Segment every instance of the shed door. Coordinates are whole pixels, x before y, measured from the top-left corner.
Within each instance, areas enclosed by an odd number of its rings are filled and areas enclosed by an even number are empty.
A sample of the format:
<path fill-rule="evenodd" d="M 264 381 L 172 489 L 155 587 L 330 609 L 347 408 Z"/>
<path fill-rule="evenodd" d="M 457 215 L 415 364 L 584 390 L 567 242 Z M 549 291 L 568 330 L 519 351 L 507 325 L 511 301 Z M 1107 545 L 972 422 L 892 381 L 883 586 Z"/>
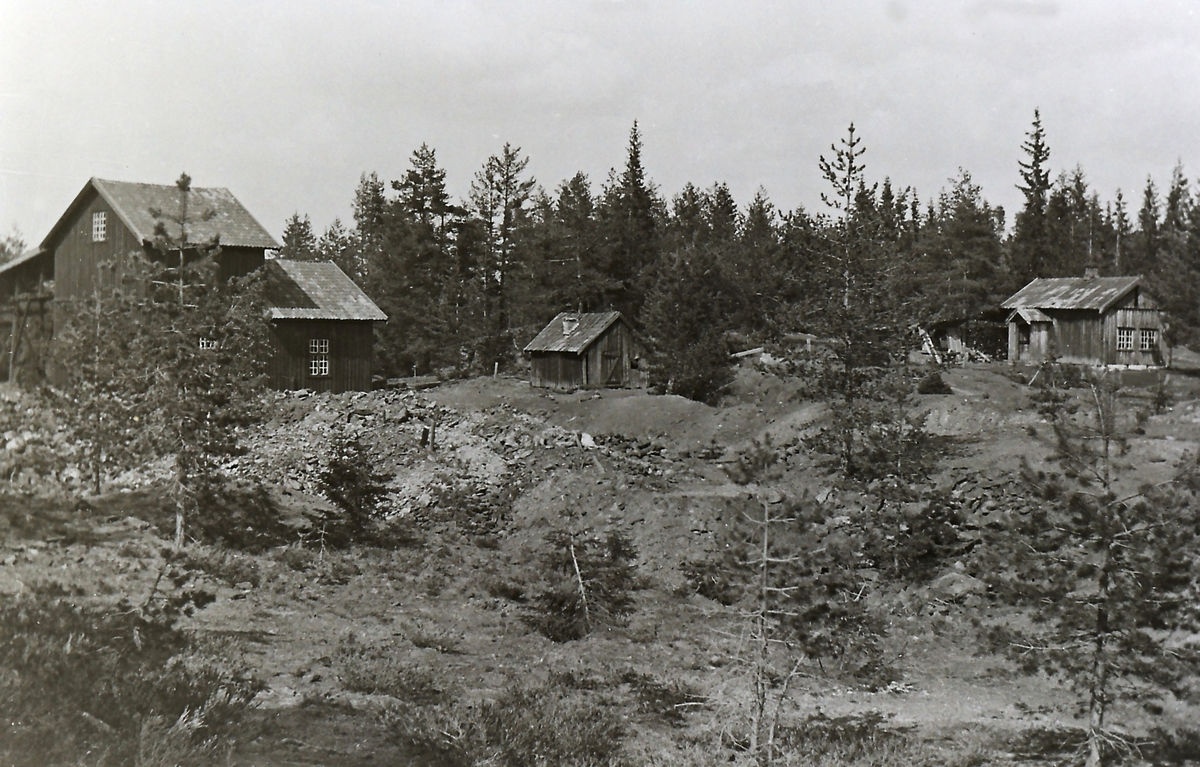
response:
<path fill-rule="evenodd" d="M 602 340 L 600 381 L 602 386 L 619 387 L 623 385 L 622 366 L 622 337 L 620 328 L 616 328 Z"/>

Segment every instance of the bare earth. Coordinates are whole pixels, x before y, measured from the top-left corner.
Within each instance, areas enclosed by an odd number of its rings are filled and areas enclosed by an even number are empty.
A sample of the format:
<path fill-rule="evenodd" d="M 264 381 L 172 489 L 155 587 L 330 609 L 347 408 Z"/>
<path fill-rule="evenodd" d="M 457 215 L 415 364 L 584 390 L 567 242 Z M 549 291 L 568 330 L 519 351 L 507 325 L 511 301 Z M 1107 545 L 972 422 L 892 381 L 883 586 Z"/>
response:
<path fill-rule="evenodd" d="M 210 577 L 218 599 L 190 620 L 192 629 L 217 641 L 268 684 L 258 701 L 256 735 L 232 757 L 238 765 L 365 765 L 420 763 L 378 723 L 389 696 L 348 690 L 342 660 L 347 642 L 381 650 L 398 666 L 425 669 L 440 686 L 472 700 L 563 671 L 612 680 L 631 670 L 695 687 L 708 701 L 690 710 L 682 727 L 697 739 L 734 721 L 747 693 L 739 612 L 685 590 L 680 564 L 713 552 L 730 500 L 749 493 L 810 496 L 837 509 L 857 503 L 796 440 L 828 421 L 827 406 L 800 398 L 798 385 L 745 368 L 729 401 L 718 408 L 637 390 L 553 394 L 504 376 L 449 383 L 418 393 L 376 392 L 364 396 L 279 396 L 266 426 L 244 436 L 253 450 L 234 471 L 262 478 L 298 522 L 320 503 L 313 480 L 330 433 L 346 427 L 363 435 L 391 482 L 393 508 L 428 530 L 419 546 L 319 552 L 295 546 L 258 555 L 226 553 L 228 577 Z M 891 612 L 888 642 L 902 681 L 873 692 L 811 669 L 796 688 L 793 715 L 879 712 L 952 755 L 977 747 L 1004 758 L 1014 732 L 1075 721 L 1069 693 L 1050 680 L 1022 675 L 1001 657 L 981 653 L 972 619 L 996 618 L 1002 608 L 948 599 L 920 588 L 888 596 Z M 149 593 L 165 541 L 153 525 L 153 500 L 137 488 L 148 480 L 131 478 L 126 492 L 110 494 L 77 513 L 67 501 L 45 504 L 45 518 L 58 521 L 29 531 L 1 528 L 0 593 L 16 593 L 49 580 L 76 587 L 98 601 Z M 521 621 L 522 606 L 495 594 L 494 583 L 528 583 L 547 530 L 623 529 L 639 551 L 639 571 L 649 581 L 628 624 L 573 642 L 554 644 Z M 979 366 L 943 373 L 955 393 L 920 397 L 928 431 L 961 439 L 930 482 L 972 499 L 981 514 L 994 513 L 1023 457 L 1035 466 L 1049 455 L 1048 435 L 1024 387 L 1007 377 L 1008 368 Z M 1141 482 L 1166 479 L 1177 461 L 1200 444 L 1200 404 L 1193 379 L 1174 377 L 1172 409 L 1150 419 L 1122 459 Z M 724 468 L 756 440 L 768 440 L 785 454 L 783 475 L 762 488 L 731 483 Z M 680 733 L 648 716 L 630 723 L 645 754 L 669 751 Z M 1126 712 L 1129 727 L 1195 725 L 1200 711 L 1169 703 L 1163 713 Z M 471 498 L 479 509 L 511 508 L 489 527 L 438 516 L 453 498 Z M 432 425 L 434 448 L 420 445 Z"/>

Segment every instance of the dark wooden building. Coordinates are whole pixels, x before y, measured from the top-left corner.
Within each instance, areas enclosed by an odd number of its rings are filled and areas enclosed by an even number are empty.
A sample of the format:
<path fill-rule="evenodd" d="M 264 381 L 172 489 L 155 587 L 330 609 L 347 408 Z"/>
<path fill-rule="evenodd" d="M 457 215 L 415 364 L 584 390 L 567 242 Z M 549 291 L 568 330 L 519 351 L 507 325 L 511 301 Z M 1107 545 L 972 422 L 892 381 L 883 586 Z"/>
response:
<path fill-rule="evenodd" d="M 599 313 L 560 313 L 523 349 L 531 358 L 531 386 L 573 391 L 579 388 L 626 388 L 642 386 L 642 377 L 635 365 L 638 355 L 632 330 L 618 311 Z"/>
<path fill-rule="evenodd" d="M 373 365 L 373 323 L 386 321 L 387 317 L 335 263 L 276 259 L 267 261 L 267 291 L 276 351 L 269 368 L 271 384 L 276 388 L 339 392 L 371 389 Z"/>
<path fill-rule="evenodd" d="M 1161 315 L 1154 301 L 1145 291 L 1140 277 L 1098 277 L 1093 273 L 1081 278 L 1037 278 L 1001 304 L 1007 311 L 1009 358 L 1010 362 L 1037 362 L 1053 359 L 1071 363 L 1101 365 L 1161 366 L 1165 357 Z"/>
<path fill-rule="evenodd" d="M 271 317 L 276 336 L 276 359 L 271 361 L 272 383 L 278 387 L 339 391 L 370 388 L 373 336 L 372 322 L 387 319 L 335 265 L 268 261 L 266 251 L 279 249 L 279 244 L 226 188 L 191 188 L 185 196 L 178 186 L 121 182 L 90 178 L 38 247 L 0 267 L 0 337 L 10 380 L 33 380 L 46 372 L 55 313 L 102 286 L 105 263 L 117 266 L 139 254 L 171 264 L 193 252 L 185 244 L 216 242 L 221 246 L 216 256 L 222 278 L 246 275 L 269 263 L 275 307 Z M 161 252 L 155 245 L 160 224 L 173 242 L 185 243 L 184 251 Z M 186 221 L 186 236 L 179 219 Z"/>

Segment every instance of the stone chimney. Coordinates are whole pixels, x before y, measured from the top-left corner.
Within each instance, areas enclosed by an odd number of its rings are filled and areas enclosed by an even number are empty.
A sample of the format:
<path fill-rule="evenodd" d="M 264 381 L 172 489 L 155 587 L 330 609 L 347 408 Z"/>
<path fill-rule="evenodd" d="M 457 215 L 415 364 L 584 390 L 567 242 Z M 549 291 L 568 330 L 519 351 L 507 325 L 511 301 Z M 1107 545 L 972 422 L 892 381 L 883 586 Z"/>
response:
<path fill-rule="evenodd" d="M 1094 267 L 1087 267 L 1084 271 L 1084 279 L 1098 279 L 1099 277 L 1098 269 Z"/>
<path fill-rule="evenodd" d="M 563 318 L 562 327 L 564 336 L 568 336 L 576 330 L 579 324 L 579 317 L 570 315 Z"/>

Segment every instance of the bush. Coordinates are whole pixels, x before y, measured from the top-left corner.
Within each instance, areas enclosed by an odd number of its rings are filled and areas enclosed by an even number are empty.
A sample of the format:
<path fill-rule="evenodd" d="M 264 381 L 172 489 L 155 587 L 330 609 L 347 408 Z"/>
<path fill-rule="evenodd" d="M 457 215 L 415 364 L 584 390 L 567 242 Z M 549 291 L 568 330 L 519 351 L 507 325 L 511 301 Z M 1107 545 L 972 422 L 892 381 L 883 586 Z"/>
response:
<path fill-rule="evenodd" d="M 462 701 L 432 705 L 398 704 L 386 713 L 384 719 L 395 738 L 436 759 L 436 763 L 448 767 L 472 767 L 483 764 L 505 767 L 617 767 L 627 764 L 622 753 L 626 730 L 610 701 L 598 694 L 553 682 L 539 687 L 510 688 L 496 700 L 473 704 Z"/>
<path fill-rule="evenodd" d="M 919 383 L 917 387 L 917 393 L 925 395 L 931 394 L 942 395 L 954 394 L 952 388 L 945 382 L 937 371 L 932 371 L 923 378 Z"/>
<path fill-rule="evenodd" d="M 0 606 L 0 667 L 8 670 L 0 680 L 0 714 L 7 726 L 0 744 L 0 761 L 17 766 L 83 762 L 88 755 L 105 754 L 106 764 L 134 764 L 143 755 L 187 752 L 192 764 L 232 743 L 239 720 L 260 686 L 253 678 L 217 659 L 208 657 L 174 624 L 181 606 L 139 609 L 125 602 L 113 608 L 81 607 L 60 598 L 36 595 Z"/>
<path fill-rule="evenodd" d="M 719 334 L 710 332 L 705 334 L 695 343 L 659 349 L 651 353 L 650 384 L 665 393 L 678 395 L 714 406 L 720 396 L 734 382 L 735 370 L 725 343 Z"/>
<path fill-rule="evenodd" d="M 525 620 L 553 641 L 562 642 L 582 638 L 598 625 L 618 623 L 634 610 L 631 592 L 638 587 L 635 566 L 636 552 L 627 536 L 613 530 L 603 538 L 592 536 L 575 536 L 559 531 L 546 536 L 551 548 L 543 562 L 551 581 L 550 585 L 536 597 Z"/>
<path fill-rule="evenodd" d="M 189 532 L 202 542 L 254 553 L 258 553 L 295 538 L 295 531 L 284 523 L 280 510 L 268 491 L 260 484 L 235 484 L 218 480 L 198 482 L 197 512 L 189 522 Z M 175 521 L 172 516 L 160 523 L 159 528 L 163 534 L 173 534 Z"/>
<path fill-rule="evenodd" d="M 360 643 L 354 635 L 350 634 L 339 644 L 334 657 L 344 686 L 348 690 L 369 694 L 382 694 L 391 696 L 399 700 L 425 705 L 444 702 L 448 699 L 447 691 L 438 684 L 433 671 L 426 667 L 417 667 L 397 658 L 395 647 L 369 647 Z"/>

